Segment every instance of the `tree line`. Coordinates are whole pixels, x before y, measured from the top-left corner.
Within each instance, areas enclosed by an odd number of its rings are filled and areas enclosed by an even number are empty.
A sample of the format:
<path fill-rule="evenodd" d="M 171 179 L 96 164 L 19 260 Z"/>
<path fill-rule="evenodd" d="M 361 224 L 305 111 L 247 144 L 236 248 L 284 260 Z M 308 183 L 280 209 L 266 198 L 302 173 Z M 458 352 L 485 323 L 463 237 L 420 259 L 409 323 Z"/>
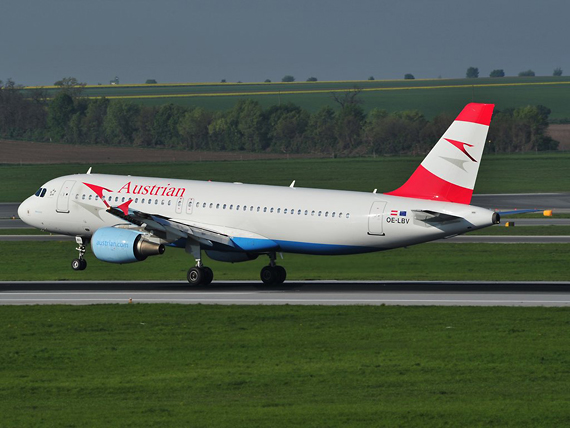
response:
<path fill-rule="evenodd" d="M 414 110 L 394 112 L 378 109 L 365 113 L 358 96 L 359 90 L 348 91 L 343 94 L 331 94 L 339 108 L 326 106 L 313 113 L 290 103 L 263 108 L 258 102 L 250 99 L 239 100 L 230 110 L 212 112 L 199 107 L 185 107 L 171 104 L 159 106 L 144 106 L 123 100 L 93 99 L 82 98 L 74 88 L 64 88 L 51 100 L 40 91 L 25 99 L 14 82 L 0 83 L 0 138 L 60 142 L 84 145 L 110 145 L 191 150 L 308 153 L 336 156 L 419 154 L 426 154 L 456 117 L 443 112 L 429 121 L 421 112 Z M 495 153 L 555 150 L 559 144 L 546 135 L 550 110 L 543 106 L 529 106 L 521 108 L 495 111 L 489 134 L 486 150 Z"/>

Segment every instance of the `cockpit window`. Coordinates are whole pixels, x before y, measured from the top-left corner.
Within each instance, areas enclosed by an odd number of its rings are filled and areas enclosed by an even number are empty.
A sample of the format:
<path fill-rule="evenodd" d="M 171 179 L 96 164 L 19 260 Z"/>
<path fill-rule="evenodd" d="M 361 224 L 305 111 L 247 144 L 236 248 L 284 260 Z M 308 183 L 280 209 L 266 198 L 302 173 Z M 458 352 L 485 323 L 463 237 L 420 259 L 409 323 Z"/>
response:
<path fill-rule="evenodd" d="M 43 189 L 41 188 L 40 188 L 35 192 L 35 196 L 38 196 L 39 197 Z"/>
<path fill-rule="evenodd" d="M 47 189 L 44 188 L 41 193 L 40 197 L 44 197 L 46 193 Z"/>

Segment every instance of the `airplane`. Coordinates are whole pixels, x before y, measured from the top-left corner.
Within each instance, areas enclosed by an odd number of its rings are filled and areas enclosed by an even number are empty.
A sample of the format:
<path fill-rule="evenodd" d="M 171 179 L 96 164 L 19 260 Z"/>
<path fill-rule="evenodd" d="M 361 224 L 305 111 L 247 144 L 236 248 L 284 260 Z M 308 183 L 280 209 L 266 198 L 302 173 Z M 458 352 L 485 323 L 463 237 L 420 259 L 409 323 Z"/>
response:
<path fill-rule="evenodd" d="M 469 103 L 461 112 L 407 181 L 399 188 L 387 193 L 328 190 L 295 187 L 295 180 L 288 186 L 275 186 L 101 174 L 91 173 L 62 176 L 49 181 L 18 207 L 19 217 L 29 225 L 50 232 L 75 236 L 79 255 L 71 263 L 73 270 L 84 270 L 87 265 L 85 254 L 89 242 L 95 257 L 106 262 L 123 264 L 144 261 L 147 257 L 164 254 L 166 247 L 182 248 L 195 258 L 195 265 L 188 270 L 187 279 L 191 286 L 207 286 L 213 281 L 213 271 L 203 264 L 202 251 L 214 260 L 233 263 L 253 260 L 262 255 L 269 256 L 269 264 L 261 268 L 260 277 L 265 285 L 278 285 L 286 280 L 286 269 L 276 264 L 277 254 L 290 253 L 321 255 L 343 255 L 382 251 L 447 238 L 500 223 L 500 215 L 490 210 L 470 205 L 472 195 L 494 107 L 490 104 Z"/>

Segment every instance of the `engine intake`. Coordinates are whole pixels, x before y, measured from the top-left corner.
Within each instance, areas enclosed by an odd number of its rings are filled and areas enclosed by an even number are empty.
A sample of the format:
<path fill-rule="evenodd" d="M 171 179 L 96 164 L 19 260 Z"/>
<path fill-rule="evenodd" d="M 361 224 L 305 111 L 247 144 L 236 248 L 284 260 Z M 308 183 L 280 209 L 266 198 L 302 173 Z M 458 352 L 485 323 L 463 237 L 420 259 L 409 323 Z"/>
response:
<path fill-rule="evenodd" d="M 91 241 L 91 245 L 93 252 L 97 258 L 103 261 L 120 264 L 141 261 L 145 260 L 148 256 L 159 255 L 165 253 L 165 246 L 148 240 L 144 239 L 146 235 L 140 232 L 132 230 L 108 227 L 99 229 L 94 233 Z"/>

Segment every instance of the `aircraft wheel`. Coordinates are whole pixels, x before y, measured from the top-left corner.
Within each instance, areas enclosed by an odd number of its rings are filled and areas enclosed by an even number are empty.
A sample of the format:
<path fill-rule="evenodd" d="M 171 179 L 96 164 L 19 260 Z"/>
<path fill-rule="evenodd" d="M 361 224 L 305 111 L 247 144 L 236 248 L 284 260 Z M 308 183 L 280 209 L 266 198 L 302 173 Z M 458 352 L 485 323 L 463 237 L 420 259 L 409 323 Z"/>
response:
<path fill-rule="evenodd" d="M 263 283 L 267 285 L 272 285 L 276 283 L 276 278 L 277 276 L 275 270 L 270 266 L 266 266 L 262 268 L 260 273 L 260 277 Z"/>
<path fill-rule="evenodd" d="M 214 276 L 212 269 L 208 267 L 203 267 L 202 269 L 204 274 L 204 278 L 202 284 L 202 285 L 206 286 L 210 284 L 211 284 L 212 281 Z"/>
<path fill-rule="evenodd" d="M 275 266 L 274 268 L 276 275 L 276 284 L 281 284 L 285 281 L 286 277 L 286 269 L 281 266 Z"/>
<path fill-rule="evenodd" d="M 187 277 L 188 282 L 193 286 L 198 286 L 202 285 L 205 278 L 205 274 L 202 268 L 195 267 L 188 270 Z"/>
<path fill-rule="evenodd" d="M 85 270 L 87 264 L 86 260 L 82 259 L 74 259 L 71 264 L 72 269 L 78 271 Z"/>

